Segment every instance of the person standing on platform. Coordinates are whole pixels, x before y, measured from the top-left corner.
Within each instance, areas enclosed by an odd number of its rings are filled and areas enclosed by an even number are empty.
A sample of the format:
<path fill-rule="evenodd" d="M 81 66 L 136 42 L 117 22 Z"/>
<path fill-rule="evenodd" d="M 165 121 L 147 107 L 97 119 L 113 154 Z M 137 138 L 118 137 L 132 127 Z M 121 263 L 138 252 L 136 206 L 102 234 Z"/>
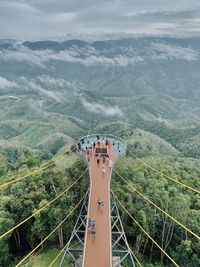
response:
<path fill-rule="evenodd" d="M 105 165 L 106 164 L 102 164 L 102 173 L 105 173 L 106 172 Z"/>
<path fill-rule="evenodd" d="M 113 162 L 110 158 L 109 163 L 109 167 L 112 168 L 113 166 Z"/>

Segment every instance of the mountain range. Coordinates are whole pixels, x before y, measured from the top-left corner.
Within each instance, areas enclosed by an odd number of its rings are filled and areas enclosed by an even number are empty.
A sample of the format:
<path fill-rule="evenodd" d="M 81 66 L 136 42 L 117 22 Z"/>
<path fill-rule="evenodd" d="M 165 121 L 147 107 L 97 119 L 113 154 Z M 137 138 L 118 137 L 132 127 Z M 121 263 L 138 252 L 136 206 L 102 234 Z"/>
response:
<path fill-rule="evenodd" d="M 160 153 L 170 155 L 181 155 L 189 157 L 200 157 L 200 44 L 200 37 L 185 38 L 141 37 L 124 39 L 89 42 L 80 40 L 54 41 L 32 41 L 0 40 L 0 146 L 4 148 L 11 146 L 18 147 L 22 145 L 30 149 L 37 151 L 42 148 L 50 147 L 52 153 L 57 153 L 65 144 L 69 145 L 77 138 L 87 133 L 98 132 L 114 133 L 125 138 L 132 149 L 137 150 L 139 154 L 143 150 L 149 153 Z"/>

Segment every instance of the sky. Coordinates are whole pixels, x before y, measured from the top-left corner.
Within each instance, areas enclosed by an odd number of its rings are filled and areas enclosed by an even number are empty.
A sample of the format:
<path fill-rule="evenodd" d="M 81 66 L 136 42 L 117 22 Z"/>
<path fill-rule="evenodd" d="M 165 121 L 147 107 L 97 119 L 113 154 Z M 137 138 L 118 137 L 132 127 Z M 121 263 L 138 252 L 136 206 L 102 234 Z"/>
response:
<path fill-rule="evenodd" d="M 70 37 L 89 36 L 96 38 L 107 36 L 142 35 L 154 35 L 191 36 L 200 35 L 200 1 L 196 0 L 103 0 L 12 0 L 0 0 L 0 38 L 31 40 L 40 39 L 65 39 Z"/>

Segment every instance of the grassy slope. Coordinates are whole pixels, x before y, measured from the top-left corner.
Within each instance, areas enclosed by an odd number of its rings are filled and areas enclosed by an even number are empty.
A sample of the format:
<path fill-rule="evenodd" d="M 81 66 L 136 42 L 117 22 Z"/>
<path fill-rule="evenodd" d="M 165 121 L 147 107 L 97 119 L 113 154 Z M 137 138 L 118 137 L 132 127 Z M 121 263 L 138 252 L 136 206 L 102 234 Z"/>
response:
<path fill-rule="evenodd" d="M 33 256 L 29 262 L 22 266 L 27 267 L 45 267 L 49 266 L 49 265 L 54 259 L 58 254 L 59 252 L 60 251 L 56 249 L 52 249 L 38 255 Z M 68 259 L 64 262 L 66 263 L 62 266 L 69 267 L 70 265 L 70 261 Z M 53 267 L 58 266 L 59 262 L 61 258 L 62 257 L 59 257 L 54 264 Z"/>
<path fill-rule="evenodd" d="M 10 101 L 10 103 L 2 101 L 0 103 L 0 117 L 1 121 L 0 130 L 0 143 L 2 144 L 5 139 L 5 146 L 8 139 L 10 145 L 18 145 L 22 144 L 30 148 L 37 149 L 40 144 L 46 146 L 50 139 L 53 144 L 60 133 L 63 136 L 67 143 L 71 141 L 69 137 L 76 138 L 84 135 L 87 131 L 87 127 L 99 131 L 118 135 L 118 127 L 113 128 L 114 122 L 118 119 L 125 121 L 129 125 L 134 125 L 141 129 L 145 130 L 154 134 L 155 138 L 151 135 L 147 133 L 139 139 L 137 131 L 132 134 L 130 143 L 139 142 L 139 146 L 147 153 L 175 154 L 177 152 L 170 144 L 174 146 L 181 152 L 185 151 L 184 156 L 198 156 L 199 144 L 199 140 L 198 136 L 192 139 L 193 133 L 189 137 L 186 132 L 193 126 L 198 128 L 199 122 L 196 115 L 192 116 L 191 109 L 192 111 L 191 103 L 173 99 L 164 95 L 144 94 L 143 96 L 124 98 L 123 97 L 103 98 L 103 105 L 118 105 L 125 116 L 120 118 L 110 116 L 105 118 L 103 115 L 95 112 L 91 113 L 82 106 L 79 99 L 75 98 L 74 102 L 66 103 L 55 103 L 54 101 L 46 100 L 46 106 L 41 110 L 31 106 L 26 97 L 22 95 L 20 101 Z M 174 119 L 177 123 L 184 120 L 184 128 L 176 125 L 170 126 Z M 95 102 L 97 96 L 94 94 L 87 97 L 87 101 Z M 107 127 L 102 127 L 101 124 L 107 121 Z M 90 125 L 85 122 L 90 120 Z M 156 138 L 156 135 L 164 139 Z M 190 142 L 190 148 L 186 145 Z M 178 137 L 178 140 L 172 141 Z M 96 124 L 96 129 L 93 128 Z M 149 143 L 147 140 L 149 137 Z M 186 140 L 187 137 L 190 139 Z"/>
<path fill-rule="evenodd" d="M 84 122 L 78 119 L 64 115 L 54 113 L 43 110 L 30 105 L 28 101 L 25 96 L 21 96 L 20 102 L 14 99 L 8 103 L 8 102 L 3 99 L 0 103 L 0 143 L 2 147 L 11 146 L 19 146 L 23 145 L 33 149 L 37 149 L 39 145 L 43 146 L 48 147 L 49 143 L 52 144 L 59 138 L 63 138 L 67 144 L 71 144 L 73 139 L 84 134 L 84 129 L 86 126 Z"/>
<path fill-rule="evenodd" d="M 161 138 L 148 132 L 138 129 L 136 129 L 133 135 L 127 138 L 126 143 L 131 146 L 130 147 L 134 148 L 135 153 L 149 154 L 155 155 L 156 154 L 176 155 L 178 155 L 178 151 L 170 144 Z"/>
<path fill-rule="evenodd" d="M 130 124 L 122 122 L 113 122 L 115 123 L 103 124 L 99 124 L 99 126 L 97 126 L 96 131 L 97 132 L 103 133 L 104 132 L 120 136 L 125 140 L 126 140 L 127 144 L 131 150 L 133 149 L 136 154 L 143 155 L 156 155 L 160 154 L 171 155 L 178 155 L 178 151 L 169 143 L 167 142 L 163 139 L 155 135 L 143 130 L 137 128 L 133 128 Z"/>
<path fill-rule="evenodd" d="M 22 266 L 26 267 L 45 267 L 49 266 L 49 265 L 58 254 L 60 252 L 56 249 L 51 249 L 46 252 L 42 253 L 40 255 L 36 255 L 26 264 Z M 158 263 L 159 264 L 153 264 L 145 262 L 143 262 L 143 266 L 146 267 L 162 267 L 165 266 Z M 70 260 L 68 257 L 65 261 L 66 262 L 62 265 L 65 267 L 67 267 L 74 266 L 70 264 Z M 54 264 L 53 267 L 59 266 L 58 265 L 61 258 L 60 256 Z"/>
<path fill-rule="evenodd" d="M 53 132 L 54 134 L 54 129 L 50 127 L 36 125 L 32 125 L 22 134 L 16 139 L 21 143 L 23 143 L 23 141 L 26 145 L 31 147 L 34 148 L 38 146 L 38 144 L 40 144 L 42 140 L 48 138 Z"/>

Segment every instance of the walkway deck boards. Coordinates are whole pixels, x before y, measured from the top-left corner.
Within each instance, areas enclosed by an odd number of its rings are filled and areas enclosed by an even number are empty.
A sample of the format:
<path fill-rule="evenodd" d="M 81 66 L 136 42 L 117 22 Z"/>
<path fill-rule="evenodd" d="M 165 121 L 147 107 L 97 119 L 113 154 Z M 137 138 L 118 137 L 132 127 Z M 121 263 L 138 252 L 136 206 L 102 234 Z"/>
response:
<path fill-rule="evenodd" d="M 89 154 L 85 153 L 86 160 L 89 158 L 88 166 L 89 164 L 90 182 L 90 191 L 88 207 L 88 218 L 96 218 L 96 234 L 94 239 L 89 233 L 88 228 L 86 233 L 84 250 L 83 261 L 83 267 L 112 267 L 112 249 L 111 230 L 110 207 L 110 180 L 112 171 L 112 167 L 109 167 L 109 160 L 115 162 L 118 156 L 116 152 L 112 147 L 111 141 L 107 147 L 108 151 L 109 159 L 106 158 L 105 163 L 105 173 L 102 172 L 103 159 L 101 157 L 99 163 L 97 163 L 97 158 L 94 154 L 94 148 Z M 99 198 L 104 201 L 104 207 L 98 207 L 97 200 Z M 106 148 L 106 144 L 98 144 L 96 147 Z"/>

